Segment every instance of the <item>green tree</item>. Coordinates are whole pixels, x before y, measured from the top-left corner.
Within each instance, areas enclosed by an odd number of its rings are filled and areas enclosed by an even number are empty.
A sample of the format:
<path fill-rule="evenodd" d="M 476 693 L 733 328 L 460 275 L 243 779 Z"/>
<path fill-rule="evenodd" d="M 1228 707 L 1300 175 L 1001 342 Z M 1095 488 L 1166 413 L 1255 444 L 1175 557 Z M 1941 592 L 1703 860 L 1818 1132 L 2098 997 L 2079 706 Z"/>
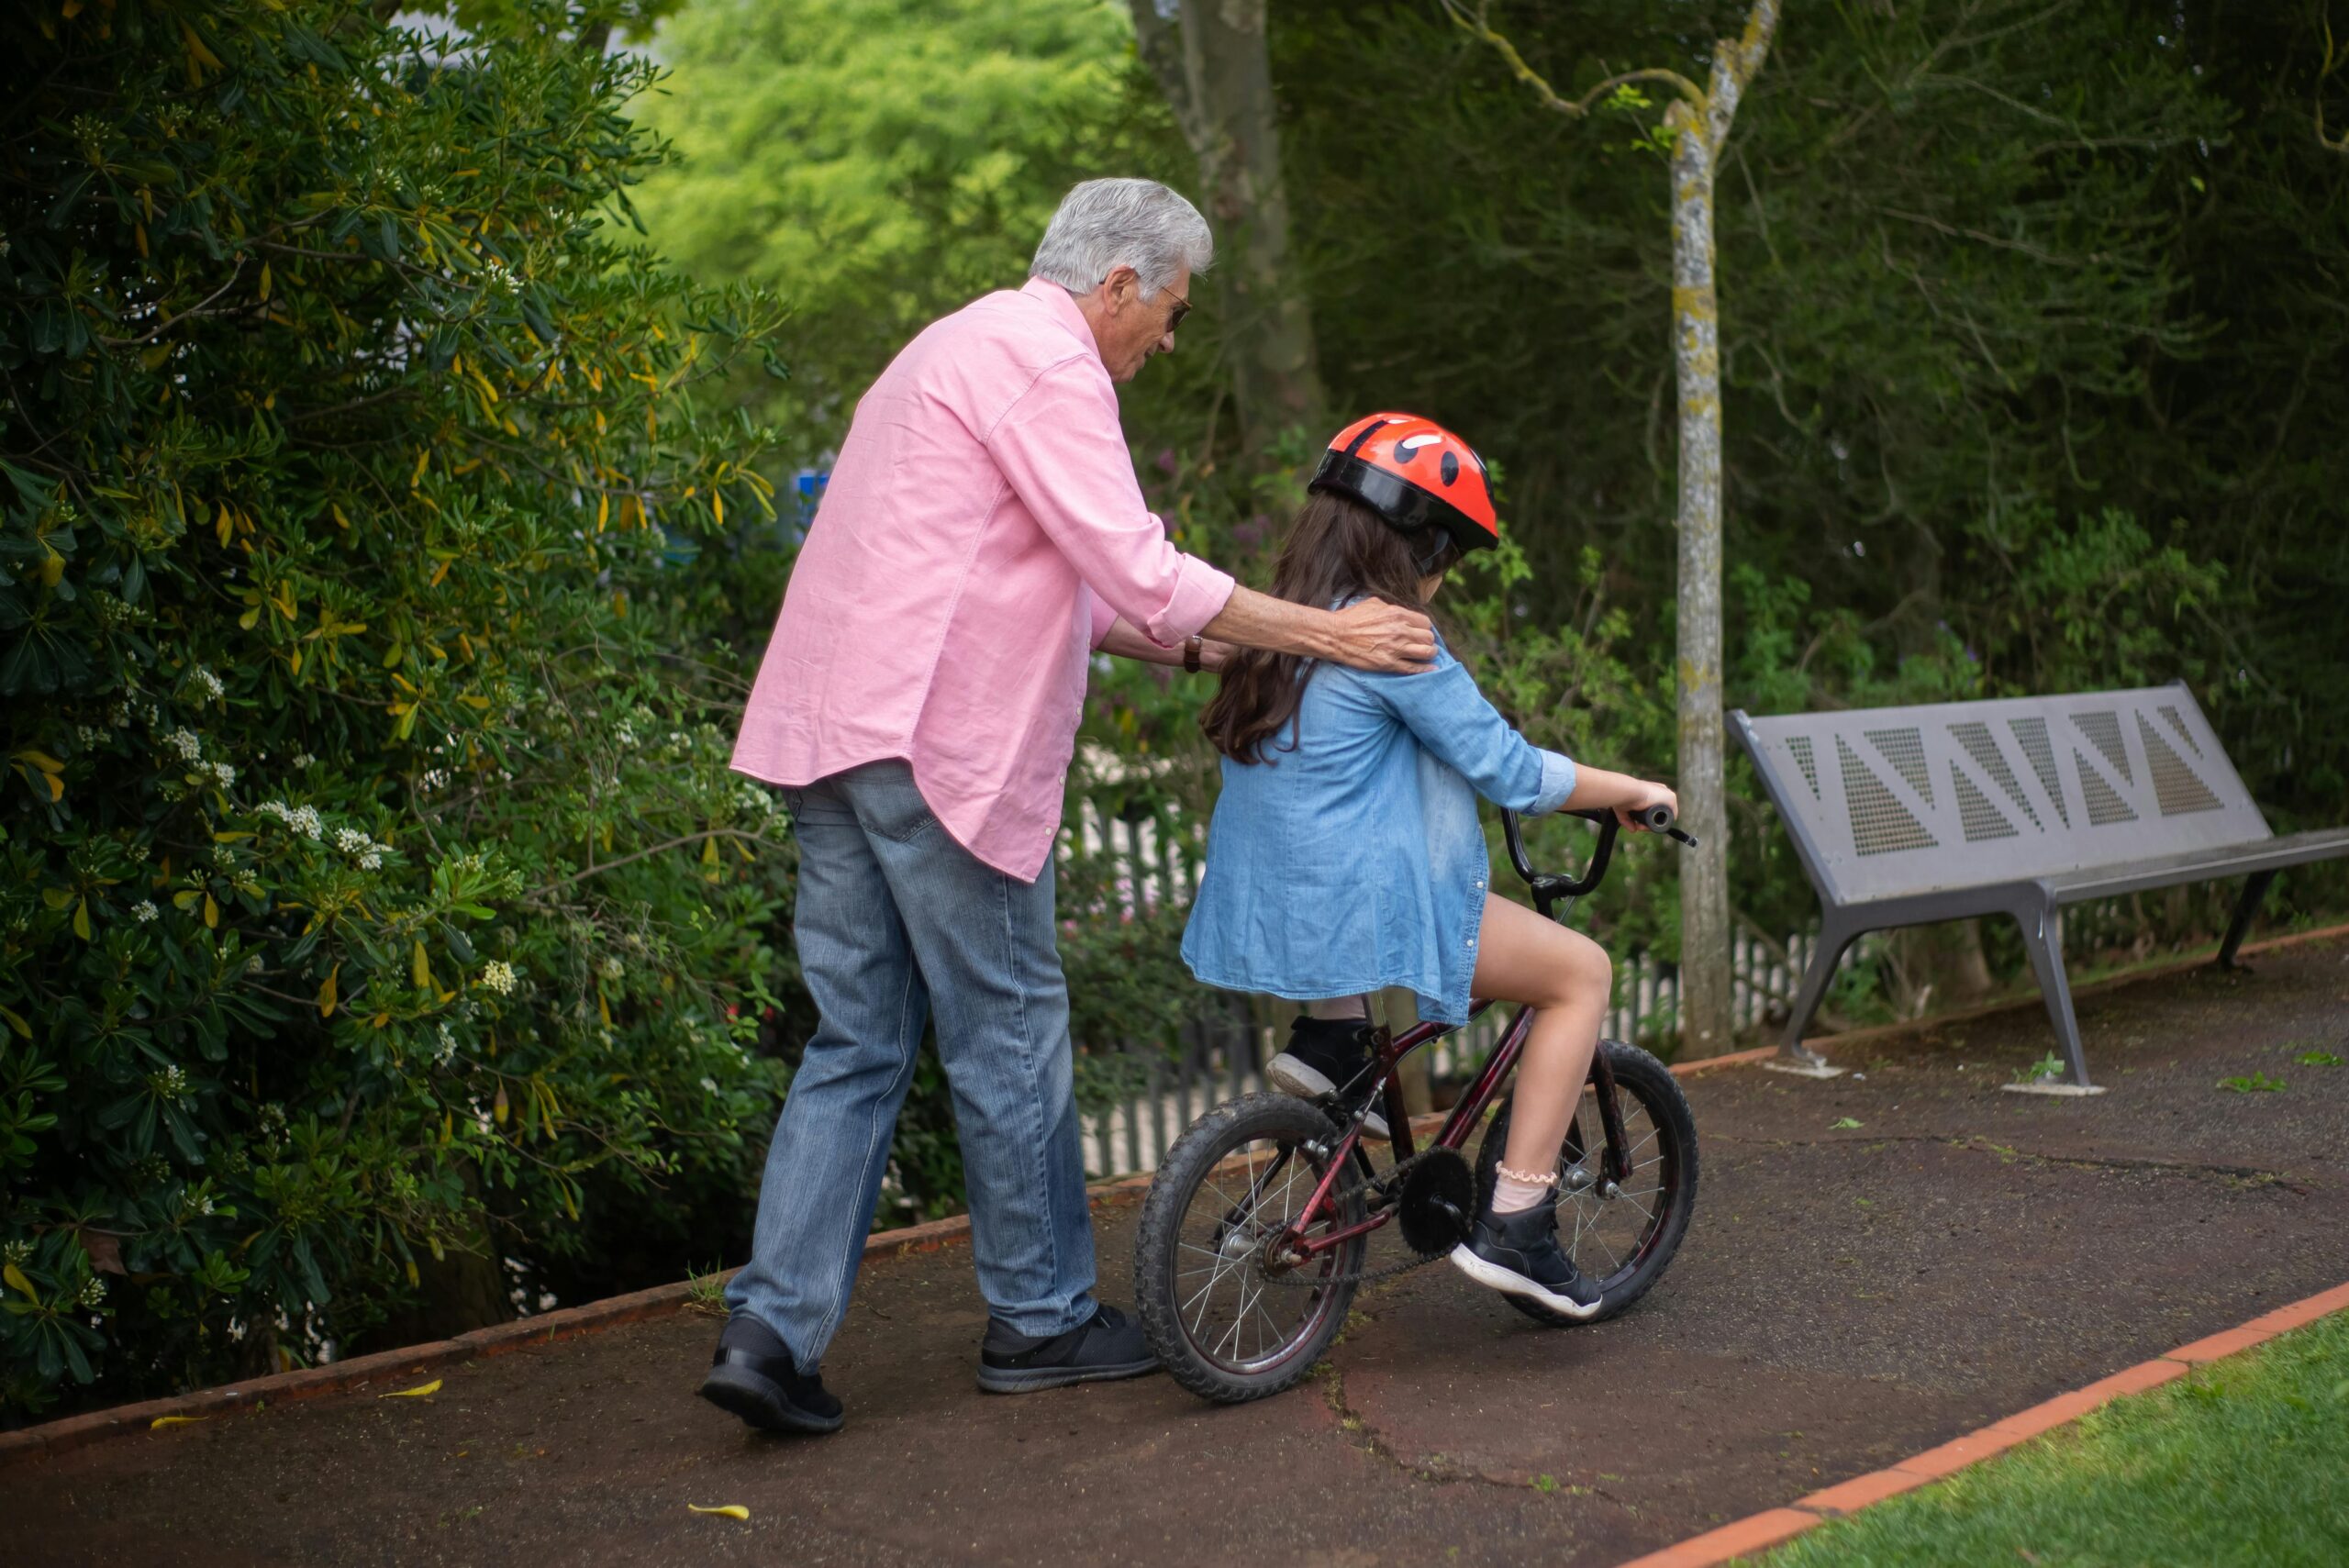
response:
<path fill-rule="evenodd" d="M 622 1246 L 712 1185 L 736 1194 L 775 1104 L 778 1073 L 748 1055 L 790 858 L 774 798 L 729 776 L 726 675 L 690 655 L 708 597 L 691 568 L 699 539 L 766 505 L 758 432 L 739 417 L 699 418 L 680 392 L 755 349 L 774 313 L 751 297 L 691 290 L 614 231 L 629 186 L 660 155 L 621 109 L 651 67 L 573 48 L 559 14 L 507 38 L 457 41 L 390 28 L 335 0 L 126 0 L 0 22 L 29 88 L 0 111 L 6 308 L 0 315 L 0 1390 L 9 1409 L 39 1408 L 64 1375 L 116 1398 L 504 1315 L 574 1258 Z"/>
<path fill-rule="evenodd" d="M 1105 0 L 706 0 L 663 25 L 659 46 L 674 74 L 643 112 L 684 156 L 643 187 L 640 206 L 660 247 L 691 271 L 773 287 L 793 311 L 793 379 L 736 390 L 783 429 L 790 456 L 807 461 L 838 443 L 858 397 L 901 346 L 931 320 L 991 290 L 1019 286 L 1047 220 L 1070 184 L 1098 173 L 1153 172 L 1167 161 L 1171 131 L 1130 93 L 1130 30 L 1120 7 Z"/>

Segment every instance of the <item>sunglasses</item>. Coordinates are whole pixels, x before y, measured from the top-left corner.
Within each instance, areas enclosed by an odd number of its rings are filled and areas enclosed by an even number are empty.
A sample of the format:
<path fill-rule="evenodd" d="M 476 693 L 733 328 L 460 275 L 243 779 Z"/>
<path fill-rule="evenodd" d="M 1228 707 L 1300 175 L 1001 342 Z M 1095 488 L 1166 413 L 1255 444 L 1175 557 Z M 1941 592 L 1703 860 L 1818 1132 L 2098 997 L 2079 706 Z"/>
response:
<path fill-rule="evenodd" d="M 1174 295 L 1169 287 L 1163 292 L 1174 302 L 1164 330 L 1170 336 L 1178 328 L 1194 308 L 1187 297 Z"/>

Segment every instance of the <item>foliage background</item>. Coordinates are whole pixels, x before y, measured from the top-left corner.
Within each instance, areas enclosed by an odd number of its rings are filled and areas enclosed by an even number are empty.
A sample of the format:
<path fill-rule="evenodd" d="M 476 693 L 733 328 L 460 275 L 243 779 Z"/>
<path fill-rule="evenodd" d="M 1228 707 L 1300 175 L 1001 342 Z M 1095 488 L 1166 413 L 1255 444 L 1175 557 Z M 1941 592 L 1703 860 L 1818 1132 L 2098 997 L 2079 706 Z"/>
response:
<path fill-rule="evenodd" d="M 0 814 L 0 1251 L 6 1254 L 0 1403 L 38 1411 L 71 1382 L 117 1398 L 465 1326 L 628 1276 L 732 1219 L 783 1076 L 747 1047 L 787 962 L 775 943 L 791 856 L 774 800 L 728 773 L 729 674 L 699 652 L 721 607 L 695 563 L 702 539 L 765 506 L 759 431 L 739 414 L 697 414 L 683 391 L 758 349 L 775 312 L 748 294 L 697 291 L 611 236 L 629 185 L 662 154 L 618 112 L 651 68 L 576 50 L 550 27 L 458 48 L 335 4 L 120 4 L 62 19 L 12 12 L 5 33 L 40 86 L 7 110 L 5 506 L 0 663 L 8 787 Z"/>

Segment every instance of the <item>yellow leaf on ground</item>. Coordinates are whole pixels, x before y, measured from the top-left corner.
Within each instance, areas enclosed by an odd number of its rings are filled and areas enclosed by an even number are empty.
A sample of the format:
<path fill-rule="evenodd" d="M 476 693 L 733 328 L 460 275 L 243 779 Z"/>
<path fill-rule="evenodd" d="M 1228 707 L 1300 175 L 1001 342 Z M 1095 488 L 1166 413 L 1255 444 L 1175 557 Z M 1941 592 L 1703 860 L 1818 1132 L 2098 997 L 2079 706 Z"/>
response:
<path fill-rule="evenodd" d="M 411 1388 L 379 1395 L 378 1398 L 397 1397 L 420 1397 L 429 1396 L 439 1391 L 442 1385 L 442 1380 L 437 1378 Z"/>
<path fill-rule="evenodd" d="M 747 1521 L 751 1516 L 747 1507 L 737 1503 L 712 1507 L 704 1507 L 696 1505 L 687 1505 L 689 1510 L 700 1514 L 723 1516 L 739 1520 Z"/>
<path fill-rule="evenodd" d="M 203 1417 L 177 1416 L 161 1416 L 155 1418 L 150 1422 L 150 1429 L 154 1429 L 184 1424 L 192 1424 L 207 1418 Z"/>

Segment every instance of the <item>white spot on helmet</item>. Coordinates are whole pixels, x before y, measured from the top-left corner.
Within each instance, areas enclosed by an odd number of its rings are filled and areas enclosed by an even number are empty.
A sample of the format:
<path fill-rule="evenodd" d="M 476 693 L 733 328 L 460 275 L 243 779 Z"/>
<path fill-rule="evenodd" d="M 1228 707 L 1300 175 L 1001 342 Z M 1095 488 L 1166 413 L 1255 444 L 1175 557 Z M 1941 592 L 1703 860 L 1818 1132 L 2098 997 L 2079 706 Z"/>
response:
<path fill-rule="evenodd" d="M 1422 448 L 1442 442 L 1444 438 L 1439 433 L 1421 433 L 1404 437 L 1396 443 L 1396 451 L 1399 461 L 1408 463 L 1415 458 Z"/>

